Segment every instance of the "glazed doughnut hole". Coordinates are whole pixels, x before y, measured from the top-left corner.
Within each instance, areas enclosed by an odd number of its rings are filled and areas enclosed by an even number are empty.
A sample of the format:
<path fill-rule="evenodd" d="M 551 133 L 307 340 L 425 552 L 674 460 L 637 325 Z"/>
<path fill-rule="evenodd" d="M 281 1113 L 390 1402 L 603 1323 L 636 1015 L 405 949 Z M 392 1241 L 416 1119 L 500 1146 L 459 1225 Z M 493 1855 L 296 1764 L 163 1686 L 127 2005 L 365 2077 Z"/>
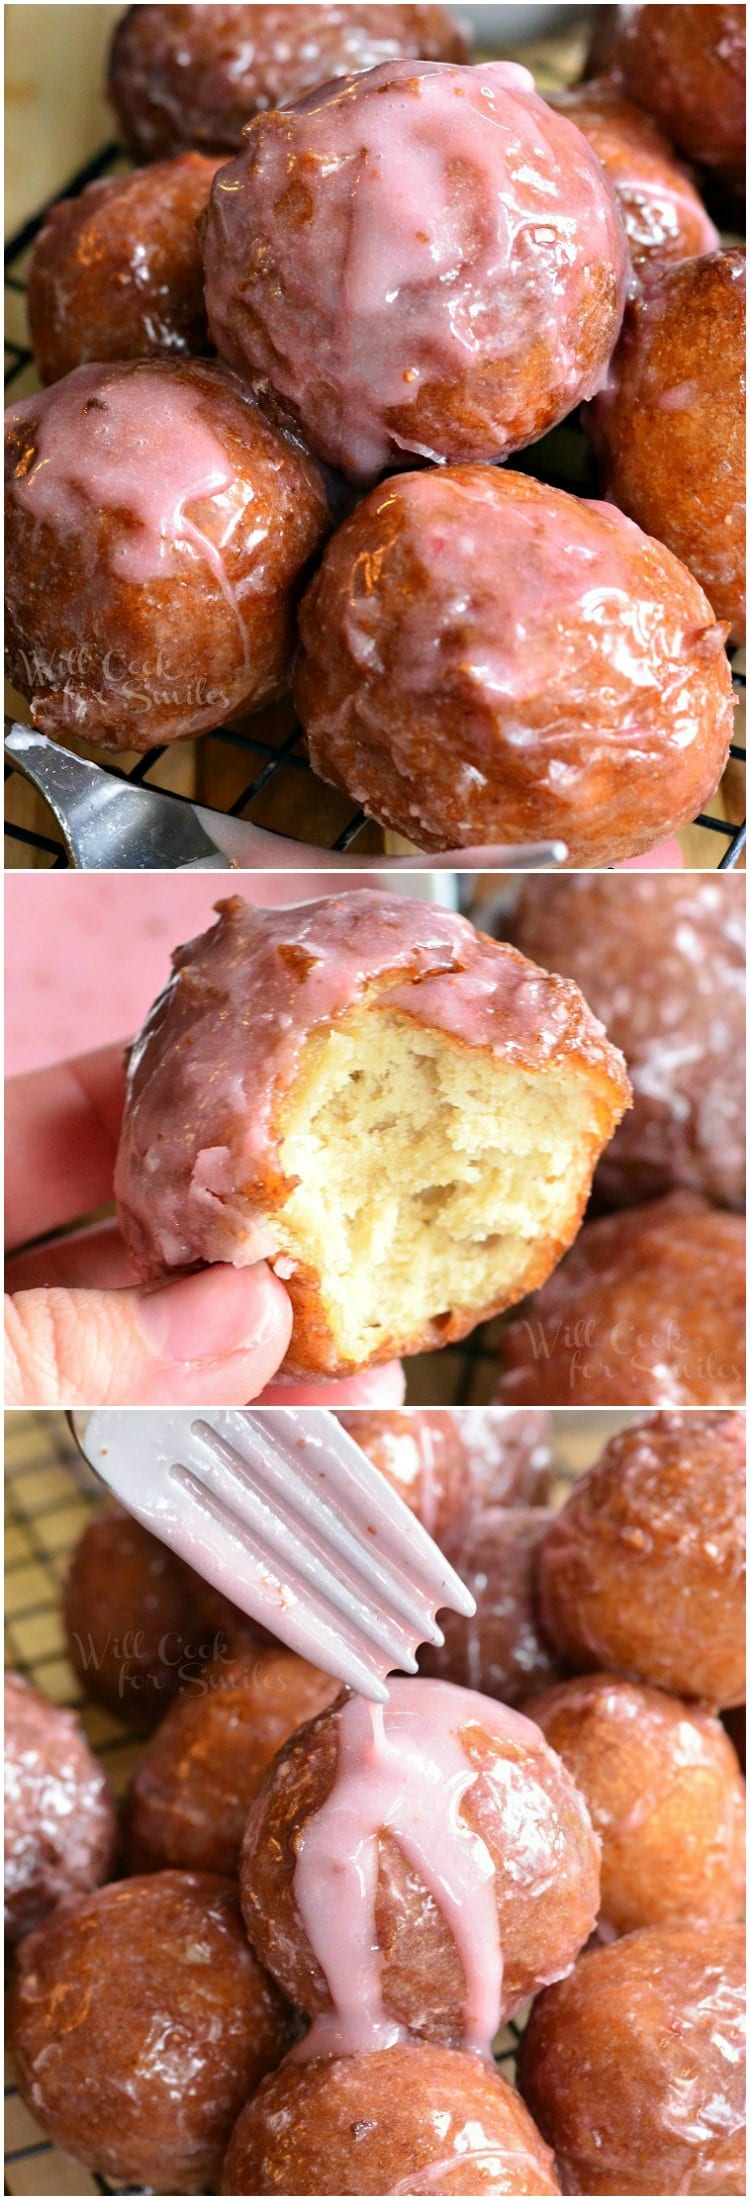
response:
<path fill-rule="evenodd" d="M 523 1705 L 525 1696 L 557 1679 L 564 1668 L 542 1627 L 536 1585 L 537 1556 L 553 1515 L 543 1507 L 483 1507 L 451 1546 L 451 1557 L 476 1601 L 476 1613 L 468 1619 L 449 1610 L 439 1615 L 444 1645 L 423 1650 L 420 1661 L 423 1672 L 513 1705 Z"/>
<path fill-rule="evenodd" d="M 136 357 L 204 355 L 210 349 L 203 297 L 203 270 L 196 221 L 206 207 L 212 178 L 220 162 L 192 151 L 146 170 L 96 180 L 74 199 L 61 201 L 49 210 L 34 247 L 28 275 L 28 308 L 31 339 L 41 380 L 51 384 L 78 366 L 95 361 L 120 361 Z"/>
<path fill-rule="evenodd" d="M 628 99 L 616 81 L 604 76 L 547 96 L 555 110 L 567 116 L 585 136 L 605 169 L 620 206 L 637 285 L 644 282 L 669 263 L 714 250 L 720 238 L 685 167 L 678 161 L 667 139 L 644 109 Z"/>
<path fill-rule="evenodd" d="M 744 1978 L 744 1929 L 714 1921 L 647 1928 L 583 1957 L 569 1978 L 538 1997 L 521 2047 L 520 2082 L 524 2098 L 555 2155 L 564 2191 L 594 2194 L 743 2193 L 745 2189 Z"/>
<path fill-rule="evenodd" d="M 545 1405 L 739 1406 L 745 1399 L 745 1218 L 716 1210 L 696 1194 L 682 1191 L 585 1223 L 564 1263 L 503 1329 L 502 1372 L 497 1397 L 506 1404 Z"/>
<path fill-rule="evenodd" d="M 370 493 L 337 531 L 302 603 L 295 697 L 315 770 L 384 825 L 427 851 L 548 839 L 565 842 L 571 867 L 597 869 L 641 853 L 695 817 L 722 778 L 731 732 L 734 699 L 723 634 L 701 589 L 683 565 L 610 506 L 589 503 L 509 470 L 464 466 L 407 474 Z"/>
<path fill-rule="evenodd" d="M 209 5 L 135 5 L 127 9 L 115 31 L 109 58 L 109 91 L 126 143 L 144 158 L 200 144 L 216 151 L 240 148 L 246 121 L 257 111 L 287 105 L 331 79 L 366 70 L 402 55 L 463 62 L 469 47 L 465 24 L 440 5 L 363 5 L 360 0 L 348 0 L 346 5 L 297 4 L 292 19 L 287 5 L 222 5 L 213 0 Z"/>
<path fill-rule="evenodd" d="M 628 309 L 606 389 L 589 410 L 589 426 L 599 462 L 603 493 L 650 535 L 667 545 L 701 584 L 718 620 L 725 621 L 735 642 L 745 639 L 745 439 L 746 271 L 744 251 L 732 250 L 686 260 L 664 271 Z"/>
<path fill-rule="evenodd" d="M 634 1102 L 601 1157 L 595 1177 L 595 1196 L 605 1207 L 636 1204 L 682 1186 L 721 1206 L 745 1208 L 745 881 L 736 873 L 717 878 L 681 873 L 533 878 L 524 883 L 509 926 L 514 943 L 532 960 L 574 979 L 627 1061 Z"/>
<path fill-rule="evenodd" d="M 517 2093 L 485 2061 L 441 2046 L 407 2041 L 380 2052 L 307 2062 L 288 2060 L 260 2089 L 239 2118 L 224 2165 L 221 2193 L 344 2193 L 553 2194 L 559 2192 L 552 2155 L 541 2140 Z"/>
<path fill-rule="evenodd" d="M 106 748 L 143 749 L 205 730 L 238 709 L 261 707 L 288 686 L 294 643 L 294 605 L 309 562 L 328 530 L 328 508 L 321 475 L 292 435 L 268 419 L 237 379 L 210 362 L 151 360 L 85 366 L 6 411 L 6 625 L 10 677 L 30 704 L 33 723 L 51 737 L 75 734 Z"/>
<path fill-rule="evenodd" d="M 257 1954 L 295 2005 L 314 2019 L 311 2054 L 392 2043 L 402 2026 L 437 2043 L 486 2049 L 500 2024 L 546 1981 L 567 1971 L 594 1924 L 599 1902 L 598 1852 L 585 1805 L 540 1732 L 507 1706 L 441 1681 L 394 1678 L 383 1710 L 355 1697 L 334 1706 L 290 1739 L 274 1762 L 248 1820 L 240 1866 L 241 1895 L 248 1934 Z"/>
<path fill-rule="evenodd" d="M 250 381 L 264 376 L 296 417 L 312 450 L 363 484 L 413 459 L 497 460 L 532 442 L 600 387 L 620 325 L 629 266 L 624 226 L 600 162 L 579 131 L 537 96 L 530 72 L 510 63 L 484 63 L 480 70 L 402 60 L 322 88 L 297 106 L 253 119 L 240 154 L 215 181 L 203 237 L 209 327 L 218 352 Z"/>
<path fill-rule="evenodd" d="M 127 1811 L 127 1858 L 131 1873 L 155 1871 L 169 1867 L 235 1875 L 248 1813 L 266 1770 L 288 1735 L 335 1699 L 339 1684 L 291 1653 L 280 1649 L 258 1652 L 209 1666 L 169 1709 L 148 1746 L 143 1750 L 129 1792 Z"/>
<path fill-rule="evenodd" d="M 421 1409 L 375 1411 L 358 1408 L 340 1410 L 338 1420 L 437 1542 L 444 1549 L 465 1517 L 470 1498 L 470 1447 L 463 1440 L 456 1416 L 447 1410 L 432 1411 Z"/>
<path fill-rule="evenodd" d="M 746 9 L 740 5 L 652 5 L 609 9 L 612 31 L 607 40 L 606 64 L 637 102 L 658 118 L 677 146 L 700 166 L 716 171 L 732 186 L 744 190 L 745 146 L 745 71 Z"/>
<path fill-rule="evenodd" d="M 703 1919 L 734 1920 L 739 1916 L 744 1893 L 745 1793 L 732 1747 L 717 1717 L 660 1690 L 594 1673 L 584 1678 L 570 1679 L 525 1703 L 522 1708 L 561 1758 L 586 1802 L 601 1845 L 601 1908 L 597 1929 L 604 1939 L 645 1926 Z"/>
<path fill-rule="evenodd" d="M 168 2193 L 217 2190 L 222 2160 L 236 2117 L 261 2078 L 279 2062 L 293 2035 L 293 2019 L 247 1946 L 234 1884 L 212 1874 L 165 1872 L 103 1887 L 23 1941 L 9 2003 L 8 2032 L 22 2095 L 51 2139 L 80 2162 L 125 2183 Z"/>
<path fill-rule="evenodd" d="M 68 1657 L 85 1692 L 119 1718 L 142 1729 L 156 1725 L 188 1673 L 193 1673 L 212 1653 L 211 1633 L 196 1624 L 190 1570 L 162 1543 L 118 1506 L 108 1505 L 89 1520 L 73 1552 L 63 1592 L 63 1611 Z"/>
<path fill-rule="evenodd" d="M 106 1879 L 114 1864 L 116 1841 L 115 1801 L 109 1783 L 73 1714 L 45 1698 L 18 1673 L 5 1675 L 4 1716 L 4 1860 L 6 1941 L 14 1943 L 38 1925 L 65 1897 L 82 1896 Z"/>
<path fill-rule="evenodd" d="M 542 1620 L 561 1655 L 582 1670 L 601 1668 L 632 1675 L 667 1690 L 723 1708 L 745 1701 L 745 1420 L 740 1413 L 705 1414 L 661 1412 L 613 1436 L 597 1463 L 579 1480 L 547 1534 L 538 1562 Z"/>

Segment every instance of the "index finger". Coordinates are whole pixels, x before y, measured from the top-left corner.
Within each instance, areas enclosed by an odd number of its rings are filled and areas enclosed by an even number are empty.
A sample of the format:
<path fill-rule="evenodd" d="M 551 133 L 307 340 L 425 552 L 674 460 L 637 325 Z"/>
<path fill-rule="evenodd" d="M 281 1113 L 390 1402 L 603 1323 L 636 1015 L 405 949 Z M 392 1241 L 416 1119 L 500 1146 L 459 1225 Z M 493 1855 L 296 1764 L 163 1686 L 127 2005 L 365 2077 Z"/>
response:
<path fill-rule="evenodd" d="M 6 1243 L 11 1248 L 62 1226 L 112 1200 L 114 1165 L 124 1104 L 126 1045 L 124 1041 L 9 1080 L 5 1091 Z"/>

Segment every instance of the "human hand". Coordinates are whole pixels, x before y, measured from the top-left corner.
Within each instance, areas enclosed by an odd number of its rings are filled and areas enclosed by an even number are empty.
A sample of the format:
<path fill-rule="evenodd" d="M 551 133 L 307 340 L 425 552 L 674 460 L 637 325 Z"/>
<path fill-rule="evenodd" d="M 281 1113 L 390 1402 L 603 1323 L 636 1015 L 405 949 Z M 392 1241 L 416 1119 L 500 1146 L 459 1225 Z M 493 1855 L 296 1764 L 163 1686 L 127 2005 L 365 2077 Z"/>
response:
<path fill-rule="evenodd" d="M 6 1088 L 6 1230 L 10 1257 L 7 1263 L 5 1404 L 11 1407 L 69 1407 L 115 1405 L 240 1406 L 260 1398 L 262 1403 L 397 1406 L 404 1396 L 403 1374 L 398 1362 L 337 1384 L 272 1383 L 282 1364 L 291 1337 L 292 1309 L 286 1289 L 264 1262 L 243 1270 L 220 1264 L 149 1290 L 141 1287 L 114 1221 L 53 1236 L 110 1201 L 124 1097 L 124 1048 L 115 1045 L 10 1081 Z"/>

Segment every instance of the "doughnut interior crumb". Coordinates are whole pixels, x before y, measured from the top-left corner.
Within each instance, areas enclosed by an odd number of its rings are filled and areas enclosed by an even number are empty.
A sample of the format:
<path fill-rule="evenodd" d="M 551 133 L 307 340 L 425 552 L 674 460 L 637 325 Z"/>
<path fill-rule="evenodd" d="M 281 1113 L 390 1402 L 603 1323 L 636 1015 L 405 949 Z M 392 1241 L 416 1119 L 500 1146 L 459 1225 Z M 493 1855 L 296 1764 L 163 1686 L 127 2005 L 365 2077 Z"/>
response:
<path fill-rule="evenodd" d="M 550 1268 L 573 1234 L 589 1179 L 598 1112 L 588 1079 L 575 1064 L 533 1073 L 426 1029 L 398 1011 L 355 1008 L 330 1030 L 308 1041 L 297 1078 L 280 1114 L 283 1175 L 297 1182 L 274 1220 L 282 1252 L 318 1274 L 324 1313 L 343 1359 L 358 1364 L 383 1348 L 400 1349 L 429 1325 L 461 1312 L 514 1303 L 527 1291 L 532 1270 Z"/>

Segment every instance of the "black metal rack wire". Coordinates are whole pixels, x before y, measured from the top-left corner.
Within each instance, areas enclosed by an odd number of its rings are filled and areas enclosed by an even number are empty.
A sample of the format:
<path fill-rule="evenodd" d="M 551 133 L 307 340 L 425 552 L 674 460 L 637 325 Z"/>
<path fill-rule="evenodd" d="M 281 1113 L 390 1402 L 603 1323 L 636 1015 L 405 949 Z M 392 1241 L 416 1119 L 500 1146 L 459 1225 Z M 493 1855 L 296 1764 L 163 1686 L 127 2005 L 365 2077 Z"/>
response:
<path fill-rule="evenodd" d="M 231 776 L 239 786 L 222 805 L 229 814 L 295 837 L 295 827 L 285 819 L 285 792 L 291 792 L 291 781 L 306 777 L 315 824 L 301 845 L 347 851 L 369 823 L 363 811 L 320 785 L 305 756 L 302 730 L 290 711 L 260 715 L 256 720 L 245 719 L 240 726 L 221 726 L 200 737 L 202 753 L 210 769 L 210 746 L 234 753 Z M 25 394 L 25 384 L 33 386 L 34 359 L 28 343 L 25 316 L 26 269 L 29 253 L 49 209 L 45 206 L 10 239 L 5 248 L 6 334 L 5 384 L 12 397 Z M 733 823 L 709 809 L 700 813 L 695 823 L 716 837 L 718 870 L 734 868 L 745 846 L 746 823 Z M 6 839 L 46 859 L 52 868 L 67 868 L 68 859 L 58 837 L 9 819 L 6 823 Z M 171 751 L 155 746 L 126 769 L 98 755 L 97 759 L 114 777 L 127 777 L 133 785 L 165 787 L 165 761 Z M 69 181 L 62 196 L 75 196 L 91 181 L 128 165 L 117 143 L 110 143 Z M 519 454 L 518 464 L 530 470 L 536 470 L 535 451 Z M 730 754 L 735 763 L 745 764 L 745 748 L 733 743 Z M 737 691 L 744 690 L 744 674 L 734 672 Z M 555 478 L 555 486 L 572 487 L 570 478 Z M 6 765 L 6 781 L 19 776 Z M 211 793 L 198 798 L 212 805 Z"/>
<path fill-rule="evenodd" d="M 67 1659 L 61 1617 L 62 1588 L 73 1545 L 101 1497 L 100 1487 L 82 1460 L 62 1414 L 16 1413 L 8 1417 L 13 1432 L 6 1435 L 5 1510 L 6 1532 L 6 1663 L 53 1701 L 71 1707 L 82 1720 L 90 1743 L 121 1795 L 138 1761 L 143 1738 L 126 1729 L 114 1716 L 85 1697 Z M 6 2089 L 5 2193 L 12 2195 L 103 2195 L 140 2192 L 141 2188 L 114 2182 L 75 2163 L 50 2142 L 22 2101 L 10 2071 Z M 512 2082 L 521 2026 L 513 2021 L 505 2027 L 496 2048 L 497 2065 Z M 461 1389 L 463 1347 L 457 1349 L 454 1397 Z M 558 1472 L 561 1485 L 573 1480 L 576 1470 L 563 1465 Z"/>

